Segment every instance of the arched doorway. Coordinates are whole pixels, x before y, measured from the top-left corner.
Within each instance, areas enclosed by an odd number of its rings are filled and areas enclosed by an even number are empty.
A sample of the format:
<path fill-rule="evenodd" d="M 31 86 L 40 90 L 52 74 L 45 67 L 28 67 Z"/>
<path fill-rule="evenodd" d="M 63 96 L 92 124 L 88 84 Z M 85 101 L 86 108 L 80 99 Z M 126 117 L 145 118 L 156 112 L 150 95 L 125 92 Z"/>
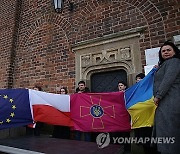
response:
<path fill-rule="evenodd" d="M 133 29 L 135 30 L 130 30 L 126 32 L 122 32 L 115 34 L 110 35 L 100 38 L 83 42 L 77 44 L 72 47 L 72 51 L 75 52 L 75 82 L 77 83 L 81 80 L 85 81 L 87 86 L 94 92 L 101 92 L 116 91 L 117 85 L 119 78 L 123 77 L 123 80 L 127 81 L 128 85 L 132 85 L 135 81 L 135 74 L 142 71 L 141 55 L 139 43 L 140 33 L 141 35 L 141 29 Z M 125 74 L 125 77 L 121 74 Z"/>
<path fill-rule="evenodd" d="M 91 92 L 109 92 L 118 91 L 117 84 L 118 86 L 118 81 L 121 80 L 127 83 L 127 75 L 126 71 L 121 69 L 122 70 L 111 71 L 105 72 L 101 72 L 93 74 L 92 74 L 90 82 L 91 82 Z"/>

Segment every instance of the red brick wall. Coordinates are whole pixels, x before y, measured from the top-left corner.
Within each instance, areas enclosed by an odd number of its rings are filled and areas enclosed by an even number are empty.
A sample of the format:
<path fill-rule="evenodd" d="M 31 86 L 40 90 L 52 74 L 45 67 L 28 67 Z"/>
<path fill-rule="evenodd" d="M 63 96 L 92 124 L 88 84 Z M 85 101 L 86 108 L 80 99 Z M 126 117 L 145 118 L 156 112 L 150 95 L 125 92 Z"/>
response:
<path fill-rule="evenodd" d="M 68 1 L 65 1 L 64 8 L 61 13 L 56 13 L 53 8 L 52 0 L 39 0 L 34 1 L 30 0 L 23 0 L 20 15 L 18 36 L 17 41 L 15 70 L 13 87 L 26 87 L 31 88 L 36 83 L 40 83 L 45 91 L 56 92 L 58 87 L 63 86 L 67 86 L 70 93 L 74 92 L 75 86 L 75 63 L 74 54 L 71 50 L 71 46 L 79 42 L 104 36 L 137 27 L 145 27 L 145 30 L 142 35 L 140 41 L 140 48 L 142 55 L 142 62 L 144 66 L 145 64 L 144 49 L 160 46 L 165 40 L 170 39 L 175 35 L 180 34 L 180 5 L 178 0 L 116 0 L 68 0 L 74 3 L 74 9 L 71 13 L 68 8 Z M 5 85 L 7 76 L 4 70 L 7 66 L 9 49 L 11 48 L 11 31 L 7 31 L 9 38 L 0 36 L 0 45 L 1 57 L 0 62 L 5 66 L 0 69 L 2 74 L 0 82 Z M 6 8 L 8 2 L 0 2 L 2 8 Z M 4 10 L 4 12 L 0 11 L 0 15 L 4 14 L 8 10 Z M 8 24 L 6 20 L 3 25 L 0 21 L 0 26 Z M 0 34 L 5 34 L 1 29 Z M 13 17 L 9 19 L 13 23 Z M 8 13 L 12 16 L 13 11 Z M 13 24 L 9 25 L 13 28 Z"/>
<path fill-rule="evenodd" d="M 6 88 L 8 87 L 8 83 L 10 63 L 11 52 L 13 48 L 12 46 L 13 42 L 13 38 L 15 22 L 15 8 L 16 4 L 14 0 L 11 0 L 7 2 L 6 0 L 1 0 L 0 3 L 0 88 Z"/>

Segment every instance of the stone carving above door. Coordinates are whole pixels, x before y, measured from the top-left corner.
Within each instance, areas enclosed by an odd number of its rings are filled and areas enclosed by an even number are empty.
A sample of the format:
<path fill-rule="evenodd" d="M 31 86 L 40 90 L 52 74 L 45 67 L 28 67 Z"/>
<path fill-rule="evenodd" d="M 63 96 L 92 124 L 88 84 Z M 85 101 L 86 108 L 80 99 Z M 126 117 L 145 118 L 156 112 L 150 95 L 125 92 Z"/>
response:
<path fill-rule="evenodd" d="M 130 47 L 124 47 L 126 48 L 121 48 L 120 51 L 121 59 L 124 60 L 130 60 L 131 58 L 131 52 Z"/>
<path fill-rule="evenodd" d="M 86 54 L 88 55 L 81 55 L 81 65 L 84 69 L 85 68 L 91 65 L 91 59 L 92 59 L 90 54 Z"/>
<path fill-rule="evenodd" d="M 82 69 L 82 74 L 87 68 L 91 67 L 95 67 L 93 66 L 115 63 L 116 61 L 116 63 L 124 61 L 131 61 L 131 50 L 130 46 L 128 47 L 121 48 L 115 49 L 110 49 L 99 51 L 98 51 L 95 53 L 91 53 L 80 55 L 80 62 L 81 60 L 80 66 Z"/>
<path fill-rule="evenodd" d="M 131 30 L 130 33 L 126 33 L 126 35 L 118 34 L 101 38 L 93 40 L 91 40 L 87 42 L 82 42 L 82 44 L 76 45 L 72 47 L 72 51 L 75 52 L 76 70 L 76 81 L 77 83 L 80 79 L 85 81 L 90 82 L 91 76 L 95 73 L 110 71 L 119 70 L 125 70 L 127 74 L 128 80 L 128 82 L 134 78 L 134 74 L 137 72 L 141 72 L 142 70 L 141 56 L 139 44 L 140 32 L 138 31 L 131 33 Z"/>

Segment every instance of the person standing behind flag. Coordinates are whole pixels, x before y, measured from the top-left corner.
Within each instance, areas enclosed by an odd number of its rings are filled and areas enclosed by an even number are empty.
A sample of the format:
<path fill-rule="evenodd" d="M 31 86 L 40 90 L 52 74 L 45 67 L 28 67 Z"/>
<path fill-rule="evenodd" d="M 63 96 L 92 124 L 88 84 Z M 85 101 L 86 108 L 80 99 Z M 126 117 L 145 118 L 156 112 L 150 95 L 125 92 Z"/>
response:
<path fill-rule="evenodd" d="M 36 122 L 34 130 L 34 135 L 36 136 L 40 136 L 41 128 L 43 127 L 43 123 L 41 122 Z M 43 91 L 41 86 L 37 85 L 36 84 L 33 88 L 34 90 Z"/>
<path fill-rule="evenodd" d="M 163 154 L 163 153 L 172 154 L 178 154 L 180 150 L 180 134 L 179 130 L 180 126 L 180 75 L 180 51 L 172 42 L 168 41 L 166 41 L 161 47 L 159 51 L 159 66 L 155 74 L 154 79 L 153 93 L 154 97 L 154 102 L 157 106 L 156 112 L 155 115 L 155 123 L 153 131 L 153 136 L 155 137 L 174 138 L 174 142 L 172 143 L 165 143 L 157 144 L 157 149 Z"/>
<path fill-rule="evenodd" d="M 78 88 L 76 88 L 76 93 L 85 93 L 90 92 L 89 88 L 87 87 L 86 86 L 85 82 L 83 81 L 79 81 L 78 86 Z"/>
<path fill-rule="evenodd" d="M 90 92 L 89 88 L 87 87 L 86 86 L 86 85 L 84 81 L 79 81 L 78 84 L 78 88 L 76 88 L 76 93 L 85 93 Z M 81 133 L 83 132 L 77 131 L 75 131 L 75 140 L 81 140 L 81 137 L 83 133 L 84 135 L 84 140 L 87 141 L 91 141 L 91 133 L 87 132 Z"/>
<path fill-rule="evenodd" d="M 147 138 L 151 138 L 152 132 L 153 127 L 142 127 L 133 129 L 134 131 L 134 136 L 138 138 L 138 139 L 143 138 L 143 139 Z M 137 145 L 142 145 L 143 149 L 145 154 L 150 154 L 155 153 L 153 154 L 157 153 L 155 148 L 151 147 L 150 145 L 150 141 L 148 142 L 139 144 Z M 145 74 L 143 73 L 139 73 L 138 75 L 137 73 L 135 80 L 136 78 L 136 83 L 140 82 L 145 76 Z"/>
<path fill-rule="evenodd" d="M 109 133 L 112 135 L 110 136 L 117 137 L 130 138 L 130 132 L 113 132 L 115 133 Z M 118 91 L 121 92 L 125 92 L 125 91 L 128 87 L 126 82 L 122 81 L 119 81 L 118 84 Z M 124 146 L 124 153 L 131 153 L 131 145 L 129 143 L 125 143 Z M 130 114 L 129 116 L 129 121 L 130 119 Z"/>
<path fill-rule="evenodd" d="M 51 136 L 55 138 L 70 139 L 70 128 L 67 126 L 61 126 L 56 125 L 55 127 L 54 125 L 53 135 Z M 60 94 L 64 95 L 68 93 L 68 91 L 66 87 L 61 87 L 60 90 Z"/>
<path fill-rule="evenodd" d="M 36 123 L 27 126 L 26 129 L 28 135 L 32 134 L 31 135 L 34 134 L 32 135 L 39 136 L 40 136 L 40 132 L 42 127 L 43 127 L 43 123 L 39 122 L 34 122 Z M 42 87 L 38 85 L 34 85 L 33 89 L 38 91 L 42 91 Z"/>
<path fill-rule="evenodd" d="M 119 81 L 118 84 L 118 90 L 122 92 L 124 92 L 127 88 L 127 84 L 123 81 Z"/>
<path fill-rule="evenodd" d="M 140 73 L 136 75 L 136 83 L 142 80 L 145 76 L 145 74 L 144 73 Z"/>

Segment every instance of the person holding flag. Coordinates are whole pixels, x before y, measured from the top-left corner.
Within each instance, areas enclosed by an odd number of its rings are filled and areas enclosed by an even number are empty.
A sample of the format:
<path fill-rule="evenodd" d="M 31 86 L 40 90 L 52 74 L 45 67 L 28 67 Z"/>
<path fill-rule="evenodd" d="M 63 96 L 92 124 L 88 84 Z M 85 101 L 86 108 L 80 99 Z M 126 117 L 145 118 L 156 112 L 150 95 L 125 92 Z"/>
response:
<path fill-rule="evenodd" d="M 118 91 L 123 92 L 126 90 L 127 86 L 127 84 L 123 81 L 119 81 L 118 84 Z"/>
<path fill-rule="evenodd" d="M 144 73 L 140 73 L 136 75 L 135 80 L 136 78 L 136 84 L 133 85 L 133 86 L 126 90 L 125 94 L 126 104 L 127 109 L 131 116 L 131 125 L 134 135 L 135 138 L 139 140 L 139 139 L 143 139 L 144 141 L 147 139 L 149 140 L 145 142 L 138 142 L 135 144 L 142 147 L 145 154 L 156 154 L 156 148 L 150 146 L 151 144 L 150 139 L 152 135 L 152 132 L 154 120 L 154 115 L 156 107 L 153 101 L 153 79 L 156 68 L 150 71 L 150 72 L 146 77 Z"/>
<path fill-rule="evenodd" d="M 66 126 L 63 126 L 55 125 L 53 131 L 52 137 L 56 138 L 69 139 L 70 139 L 70 127 Z M 59 93 L 62 95 L 64 95 L 68 94 L 68 91 L 66 87 L 62 87 L 61 86 L 60 91 Z"/>
<path fill-rule="evenodd" d="M 154 102 L 157 106 L 156 112 L 155 115 L 155 123 L 153 132 L 153 136 L 157 138 L 162 137 L 171 139 L 169 138 L 174 138 L 175 142 L 171 144 L 167 143 L 157 144 L 157 149 L 163 154 L 163 153 L 174 154 L 178 154 L 180 150 L 180 132 L 179 134 L 180 122 L 179 118 L 180 116 L 180 51 L 172 42 L 166 41 L 161 47 L 159 51 L 159 66 L 156 72 L 155 71 L 154 82 L 153 92 L 154 98 Z"/>

